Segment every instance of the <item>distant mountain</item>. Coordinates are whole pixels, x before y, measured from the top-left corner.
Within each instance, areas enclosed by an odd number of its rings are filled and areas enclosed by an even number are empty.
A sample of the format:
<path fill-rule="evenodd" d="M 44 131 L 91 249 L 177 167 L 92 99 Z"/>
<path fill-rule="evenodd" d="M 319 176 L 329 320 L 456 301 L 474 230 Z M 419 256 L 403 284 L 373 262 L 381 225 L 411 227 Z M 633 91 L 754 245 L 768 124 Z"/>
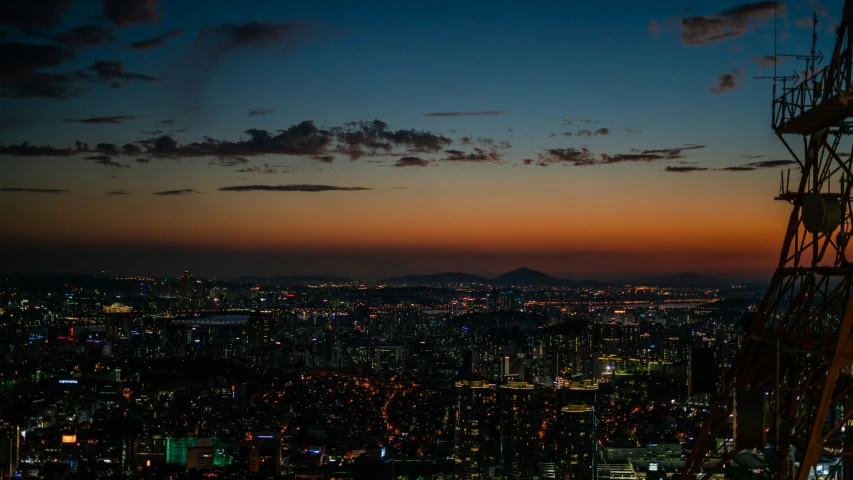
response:
<path fill-rule="evenodd" d="M 425 275 L 409 275 L 394 277 L 385 280 L 389 282 L 421 283 L 423 284 L 436 283 L 481 283 L 486 284 L 491 283 L 490 279 L 481 276 L 470 274 L 454 272 L 448 272 L 439 274 Z"/>
<path fill-rule="evenodd" d="M 731 284 L 731 282 L 713 277 L 706 276 L 693 272 L 686 272 L 675 275 L 650 278 L 647 280 L 654 284 L 662 286 L 683 286 L 706 287 L 717 287 Z"/>
<path fill-rule="evenodd" d="M 477 275 L 455 272 L 451 272 L 428 275 L 406 275 L 386 279 L 386 281 L 396 283 L 400 282 L 425 284 L 434 283 L 474 283 L 511 286 L 585 286 L 600 287 L 607 286 L 606 283 L 590 280 L 578 282 L 572 280 L 553 277 L 542 272 L 525 267 L 521 267 L 492 279 Z"/>
<path fill-rule="evenodd" d="M 501 285 L 540 286 L 563 286 L 574 285 L 574 281 L 560 279 L 550 276 L 542 272 L 522 267 L 499 276 L 494 279 L 493 283 Z"/>

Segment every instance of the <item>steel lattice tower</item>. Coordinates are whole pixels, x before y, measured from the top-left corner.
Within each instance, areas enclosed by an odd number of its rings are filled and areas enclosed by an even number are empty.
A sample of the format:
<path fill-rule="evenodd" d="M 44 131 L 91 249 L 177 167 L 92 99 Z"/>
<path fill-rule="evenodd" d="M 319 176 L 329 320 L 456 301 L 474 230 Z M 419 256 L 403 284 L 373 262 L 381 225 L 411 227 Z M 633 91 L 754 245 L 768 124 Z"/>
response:
<path fill-rule="evenodd" d="M 738 451 L 748 448 L 762 449 L 771 479 L 853 478 L 853 295 L 853 268 L 844 255 L 853 230 L 850 196 L 853 185 L 853 154 L 838 152 L 845 139 L 849 151 L 853 109 L 853 85 L 851 81 L 851 23 L 853 19 L 853 0 L 846 0 L 830 64 L 818 72 L 806 72 L 804 79 L 777 97 L 774 85 L 773 129 L 798 164 L 801 175 L 795 190 L 783 179 L 779 200 L 790 202 L 792 208 L 778 266 L 758 310 L 745 325 L 746 336 L 730 368 L 724 373 L 718 395 L 684 468 L 682 480 L 722 473 Z M 758 437 L 739 434 L 746 423 L 760 424 Z"/>

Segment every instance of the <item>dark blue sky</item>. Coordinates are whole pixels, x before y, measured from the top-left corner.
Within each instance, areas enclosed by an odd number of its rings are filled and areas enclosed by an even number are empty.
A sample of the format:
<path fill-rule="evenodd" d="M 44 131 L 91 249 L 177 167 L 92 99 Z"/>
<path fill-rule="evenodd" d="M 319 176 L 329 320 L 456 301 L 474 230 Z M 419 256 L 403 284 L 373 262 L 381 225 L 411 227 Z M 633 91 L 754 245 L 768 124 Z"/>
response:
<path fill-rule="evenodd" d="M 338 249 L 329 220 L 349 231 L 365 225 L 370 232 L 349 237 L 345 248 L 387 247 L 415 251 L 426 246 L 459 252 L 487 242 L 495 252 L 586 252 L 645 252 L 651 257 L 636 268 L 660 265 L 659 252 L 675 245 L 697 245 L 683 267 L 707 265 L 706 252 L 722 255 L 742 247 L 759 253 L 777 250 L 786 212 L 770 202 L 779 174 L 755 162 L 789 159 L 770 127 L 771 82 L 751 77 L 772 74 L 773 32 L 773 3 L 703 2 L 328 2 L 141 0 L 11 0 L 0 23 L 7 52 L 20 52 L 0 80 L 0 195 L 21 200 L 23 208 L 0 206 L 0 220 L 21 226 L 5 242 L 119 247 L 143 244 L 240 248 Z M 809 49 L 811 12 L 820 11 L 820 48 L 829 55 L 841 1 L 777 3 L 779 51 L 799 54 Z M 315 122 L 322 145 L 310 147 L 272 136 L 306 120 Z M 81 26 L 95 26 L 108 37 L 94 45 L 63 47 L 62 33 Z M 61 95 L 22 91 L 19 81 L 42 75 L 63 75 Z M 377 134 L 388 148 L 343 135 L 364 135 L 368 127 L 345 124 L 376 119 L 388 124 Z M 39 11 L 27 11 L 26 4 L 57 8 L 59 21 L 28 28 Z M 61 48 L 62 61 L 31 61 L 31 44 Z M 86 144 L 77 153 L 12 149 L 23 142 L 59 149 L 74 148 L 76 140 Z M 127 45 L 175 31 L 156 48 L 128 50 Z M 264 230 L 259 224 L 271 216 L 294 219 L 288 226 Z M 632 228 L 650 227 L 646 239 L 623 236 L 625 218 Z M 496 222 L 484 204 L 500 204 L 507 224 Z M 170 227 L 193 224 L 197 234 L 169 236 Z M 801 61 L 780 63 L 780 75 L 803 70 Z M 250 189 L 258 185 L 310 185 L 322 188 Z M 210 212 L 224 212 L 237 223 L 224 227 Z M 125 154 L 97 144 L 137 145 Z M 733 172 L 719 169 L 749 164 L 752 170 Z M 63 231 L 61 238 L 45 241 L 47 231 Z M 168 151 L 155 145 L 155 139 L 167 137 Z M 603 270 L 635 269 L 601 263 Z M 351 271 L 369 273 L 371 268 L 352 266 Z M 247 130 L 268 130 L 269 139 Z M 571 273 L 570 264 L 553 267 Z"/>

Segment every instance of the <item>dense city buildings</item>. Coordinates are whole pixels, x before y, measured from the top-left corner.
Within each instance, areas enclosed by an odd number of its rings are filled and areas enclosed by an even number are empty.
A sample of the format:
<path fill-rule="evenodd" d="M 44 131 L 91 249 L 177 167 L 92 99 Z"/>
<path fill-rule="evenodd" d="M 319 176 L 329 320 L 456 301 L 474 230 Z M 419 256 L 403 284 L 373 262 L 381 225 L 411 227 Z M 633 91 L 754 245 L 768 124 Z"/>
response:
<path fill-rule="evenodd" d="M 638 479 L 651 475 L 667 479 L 680 469 L 726 365 L 741 339 L 740 318 L 760 297 L 761 287 L 682 282 L 505 285 L 402 279 L 368 283 L 333 279 L 203 279 L 186 272 L 176 278 L 60 276 L 7 276 L 0 281 L 0 467 L 5 477 L 56 478 L 195 478 L 199 474 L 218 478 L 417 479 Z"/>

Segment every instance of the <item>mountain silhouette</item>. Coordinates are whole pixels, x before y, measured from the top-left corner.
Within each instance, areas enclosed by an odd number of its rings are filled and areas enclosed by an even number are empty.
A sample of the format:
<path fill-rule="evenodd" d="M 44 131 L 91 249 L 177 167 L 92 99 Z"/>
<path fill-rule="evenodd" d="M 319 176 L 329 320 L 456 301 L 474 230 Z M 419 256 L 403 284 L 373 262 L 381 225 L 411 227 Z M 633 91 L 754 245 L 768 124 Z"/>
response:
<path fill-rule="evenodd" d="M 500 285 L 513 285 L 526 286 L 530 285 L 545 286 L 558 286 L 573 285 L 574 281 L 559 279 L 548 275 L 542 272 L 530 269 L 525 267 L 522 267 L 506 273 L 495 278 L 493 282 Z"/>
<path fill-rule="evenodd" d="M 580 282 L 553 277 L 542 272 L 525 267 L 522 267 L 503 274 L 493 279 L 477 275 L 454 272 L 450 272 L 428 275 L 412 275 L 400 276 L 386 279 L 387 282 L 422 283 L 473 283 L 508 286 L 578 286 Z M 606 285 L 602 283 L 590 280 L 582 282 L 585 285 Z"/>

